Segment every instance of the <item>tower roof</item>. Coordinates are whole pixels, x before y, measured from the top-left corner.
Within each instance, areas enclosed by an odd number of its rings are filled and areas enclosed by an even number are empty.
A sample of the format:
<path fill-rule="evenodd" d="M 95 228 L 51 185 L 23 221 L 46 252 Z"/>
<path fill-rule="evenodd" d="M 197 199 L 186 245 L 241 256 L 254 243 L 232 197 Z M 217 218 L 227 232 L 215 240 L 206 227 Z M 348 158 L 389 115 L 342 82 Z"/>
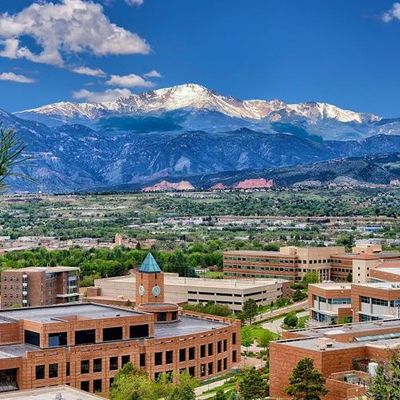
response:
<path fill-rule="evenodd" d="M 148 253 L 146 257 L 142 263 L 139 269 L 139 272 L 144 273 L 158 273 L 162 272 L 158 264 L 151 253 Z"/>

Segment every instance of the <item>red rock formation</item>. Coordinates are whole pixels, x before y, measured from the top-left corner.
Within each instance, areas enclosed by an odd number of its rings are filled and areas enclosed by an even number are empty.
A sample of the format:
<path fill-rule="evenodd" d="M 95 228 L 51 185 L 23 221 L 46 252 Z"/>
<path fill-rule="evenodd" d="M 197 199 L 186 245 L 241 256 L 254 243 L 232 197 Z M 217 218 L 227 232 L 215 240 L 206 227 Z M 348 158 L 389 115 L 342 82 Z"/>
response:
<path fill-rule="evenodd" d="M 269 188 L 273 187 L 274 183 L 273 180 L 269 179 L 269 180 L 263 178 L 260 178 L 256 179 L 247 179 L 236 183 L 233 187 L 237 189 L 250 189 L 265 188 Z"/>

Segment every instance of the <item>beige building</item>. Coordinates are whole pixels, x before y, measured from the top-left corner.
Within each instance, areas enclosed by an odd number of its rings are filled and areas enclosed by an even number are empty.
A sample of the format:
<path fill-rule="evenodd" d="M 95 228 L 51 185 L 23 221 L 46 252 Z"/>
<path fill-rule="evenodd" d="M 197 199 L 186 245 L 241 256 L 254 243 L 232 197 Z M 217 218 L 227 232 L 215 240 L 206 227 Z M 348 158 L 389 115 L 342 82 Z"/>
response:
<path fill-rule="evenodd" d="M 288 296 L 289 290 L 287 281 L 277 279 L 263 280 L 254 279 L 244 280 L 193 278 L 178 277 L 178 274 L 170 273 L 164 273 L 165 301 L 171 303 L 183 304 L 187 303 L 191 304 L 213 302 L 229 306 L 233 311 L 241 311 L 245 301 L 250 298 L 254 299 L 258 305 L 262 305 L 269 304 L 279 298 Z M 102 279 L 95 280 L 94 288 L 88 288 L 88 300 L 93 301 L 111 302 L 115 304 L 130 301 L 133 303 L 136 296 L 136 278 L 133 274 L 128 276 Z"/>

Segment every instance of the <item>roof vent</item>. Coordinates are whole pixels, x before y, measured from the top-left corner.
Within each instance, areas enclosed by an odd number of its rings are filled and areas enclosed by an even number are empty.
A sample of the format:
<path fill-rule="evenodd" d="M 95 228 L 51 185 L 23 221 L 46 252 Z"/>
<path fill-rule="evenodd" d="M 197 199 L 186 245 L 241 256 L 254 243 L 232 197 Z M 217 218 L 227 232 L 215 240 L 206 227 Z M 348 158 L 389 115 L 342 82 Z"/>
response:
<path fill-rule="evenodd" d="M 57 393 L 55 397 L 55 400 L 64 400 L 62 394 L 63 393 Z"/>

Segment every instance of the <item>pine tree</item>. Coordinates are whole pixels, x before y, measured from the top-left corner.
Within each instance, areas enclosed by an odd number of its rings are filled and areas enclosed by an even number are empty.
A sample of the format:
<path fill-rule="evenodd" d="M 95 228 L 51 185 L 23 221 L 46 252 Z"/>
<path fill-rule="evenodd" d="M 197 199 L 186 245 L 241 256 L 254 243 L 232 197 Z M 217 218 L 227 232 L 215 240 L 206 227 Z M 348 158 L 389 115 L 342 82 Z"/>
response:
<path fill-rule="evenodd" d="M 240 399 L 245 400 L 253 400 L 264 399 L 267 394 L 267 384 L 264 380 L 261 374 L 254 367 L 245 371 L 241 380 L 239 384 L 239 389 Z"/>
<path fill-rule="evenodd" d="M 383 400 L 400 399 L 400 353 L 396 351 L 392 356 L 386 366 L 382 366 L 382 365 L 378 367 L 376 375 L 372 380 L 370 387 L 368 391 L 368 398 L 372 400 Z"/>
<path fill-rule="evenodd" d="M 253 318 L 257 315 L 257 304 L 255 300 L 250 298 L 251 299 L 246 300 L 243 306 L 243 310 L 242 311 L 244 320 L 248 320 L 251 325 L 252 323 Z"/>
<path fill-rule="evenodd" d="M 322 396 L 326 395 L 328 392 L 325 386 L 325 379 L 319 371 L 314 366 L 312 358 L 304 358 L 299 361 L 297 365 L 293 370 L 289 380 L 290 385 L 285 390 L 287 394 L 291 396 L 295 400 L 320 400 Z"/>

